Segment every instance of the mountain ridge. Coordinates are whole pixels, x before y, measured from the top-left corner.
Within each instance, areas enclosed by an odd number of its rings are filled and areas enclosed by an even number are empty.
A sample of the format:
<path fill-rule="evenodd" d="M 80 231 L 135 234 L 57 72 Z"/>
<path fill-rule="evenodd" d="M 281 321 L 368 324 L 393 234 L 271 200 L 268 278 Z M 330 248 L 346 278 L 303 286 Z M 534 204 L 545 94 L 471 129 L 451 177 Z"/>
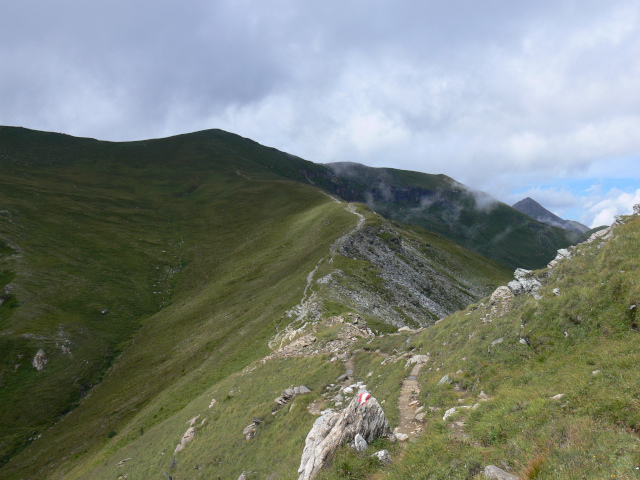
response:
<path fill-rule="evenodd" d="M 512 205 L 513 208 L 536 220 L 549 225 L 556 226 L 575 232 L 579 234 L 583 234 L 589 230 L 590 228 L 576 221 L 563 219 L 552 213 L 530 197 L 526 197 Z"/>

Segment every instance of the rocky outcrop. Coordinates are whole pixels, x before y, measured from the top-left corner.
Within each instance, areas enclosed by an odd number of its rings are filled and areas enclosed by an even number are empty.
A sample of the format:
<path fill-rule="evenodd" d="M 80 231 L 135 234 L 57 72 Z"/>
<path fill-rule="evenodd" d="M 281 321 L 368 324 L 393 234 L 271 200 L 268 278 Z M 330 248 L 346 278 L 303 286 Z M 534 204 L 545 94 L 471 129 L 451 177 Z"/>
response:
<path fill-rule="evenodd" d="M 285 330 L 270 341 L 270 346 L 278 343 L 283 345 L 271 354 L 261 359 L 259 363 L 265 363 L 274 358 L 298 357 L 325 354 L 344 354 L 360 338 L 370 338 L 374 335 L 367 325 L 363 318 L 356 314 L 348 314 L 344 316 L 330 317 L 311 324 L 305 324 L 302 328 L 295 330 Z M 331 327 L 340 324 L 340 329 L 330 341 L 319 341 L 315 335 L 320 327 Z M 295 337 L 295 339 L 286 345 L 282 344 Z M 296 339 L 297 335 L 302 335 Z"/>
<path fill-rule="evenodd" d="M 317 281 L 321 284 L 326 285 L 339 301 L 353 304 L 363 311 L 397 327 L 403 327 L 407 321 L 426 327 L 441 318 L 462 308 L 488 293 L 484 289 L 462 279 L 454 277 L 446 272 L 446 259 L 440 258 L 435 262 L 424 248 L 403 236 L 389 224 L 378 227 L 365 227 L 344 240 L 336 252 L 348 258 L 367 262 L 375 268 L 370 271 L 376 271 L 375 279 L 352 278 L 340 270 L 335 270 Z"/>
<path fill-rule="evenodd" d="M 531 294 L 537 299 L 541 298 L 538 291 L 542 284 L 538 279 L 534 277 L 533 273 L 529 270 L 519 268 L 514 271 L 514 280 L 508 283 L 507 287 L 509 288 L 514 295 Z"/>
<path fill-rule="evenodd" d="M 559 249 L 556 256 L 548 265 L 549 269 L 554 267 L 559 263 L 567 259 L 571 258 L 572 254 L 571 253 L 568 249 Z"/>
<path fill-rule="evenodd" d="M 285 405 L 292 399 L 297 395 L 303 394 L 307 394 L 311 392 L 311 390 L 305 386 L 300 386 L 283 390 L 280 397 L 276 398 L 274 401 L 281 407 Z"/>
<path fill-rule="evenodd" d="M 177 445 L 174 451 L 174 455 L 175 454 L 183 450 L 184 450 L 185 446 L 195 438 L 195 428 L 190 426 L 183 436 L 181 440 L 180 444 Z"/>
<path fill-rule="evenodd" d="M 491 314 L 499 317 L 503 315 L 508 311 L 513 300 L 515 296 L 512 292 L 509 287 L 503 286 L 499 286 L 493 293 L 490 298 Z"/>
<path fill-rule="evenodd" d="M 47 362 L 48 361 L 45 353 L 43 349 L 39 349 L 35 355 L 32 361 L 32 366 L 38 371 L 42 371 Z"/>
<path fill-rule="evenodd" d="M 367 444 L 371 443 L 374 439 L 383 437 L 394 438 L 382 408 L 376 399 L 366 392 L 360 392 L 342 412 L 329 412 L 318 418 L 307 436 L 299 470 L 299 480 L 308 480 L 312 478 L 320 471 L 326 460 L 337 448 L 346 443 L 352 443 L 358 433 Z"/>

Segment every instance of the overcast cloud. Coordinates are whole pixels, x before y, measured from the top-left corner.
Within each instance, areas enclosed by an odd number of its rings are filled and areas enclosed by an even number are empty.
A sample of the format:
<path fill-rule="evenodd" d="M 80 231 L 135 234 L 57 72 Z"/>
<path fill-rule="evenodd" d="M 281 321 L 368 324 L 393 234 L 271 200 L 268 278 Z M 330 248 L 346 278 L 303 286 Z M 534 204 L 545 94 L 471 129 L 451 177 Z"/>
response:
<path fill-rule="evenodd" d="M 316 162 L 350 161 L 448 175 L 510 204 L 528 195 L 561 216 L 592 225 L 610 222 L 616 213 L 629 213 L 640 191 L 640 1 L 404 1 L 182 1 L 77 1 L 26 0 L 0 3 L 0 123 L 111 140 L 129 140 L 163 136 L 219 127 Z"/>

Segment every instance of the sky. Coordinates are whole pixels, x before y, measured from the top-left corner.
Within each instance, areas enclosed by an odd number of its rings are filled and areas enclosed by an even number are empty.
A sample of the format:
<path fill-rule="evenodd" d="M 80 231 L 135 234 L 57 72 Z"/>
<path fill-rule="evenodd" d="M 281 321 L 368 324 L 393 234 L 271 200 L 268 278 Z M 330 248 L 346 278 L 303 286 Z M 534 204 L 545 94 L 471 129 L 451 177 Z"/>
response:
<path fill-rule="evenodd" d="M 465 0 L 431 1 L 341 0 L 194 0 L 172 1 L 0 0 L 0 123 L 114 141 L 154 138 L 218 127 L 315 162 L 353 161 L 376 167 L 390 167 L 446 175 L 511 205 L 528 195 L 559 216 L 593 226 L 612 223 L 614 215 L 631 213 L 632 205 L 640 202 L 640 0 L 519 1 Z"/>

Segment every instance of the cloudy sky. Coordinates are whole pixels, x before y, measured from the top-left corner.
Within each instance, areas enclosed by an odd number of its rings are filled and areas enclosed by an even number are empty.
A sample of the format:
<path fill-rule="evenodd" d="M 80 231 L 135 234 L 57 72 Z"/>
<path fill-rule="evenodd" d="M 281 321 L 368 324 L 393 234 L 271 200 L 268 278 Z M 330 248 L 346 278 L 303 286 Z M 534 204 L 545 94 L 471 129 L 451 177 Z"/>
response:
<path fill-rule="evenodd" d="M 529 195 L 557 214 L 591 225 L 610 223 L 615 213 L 630 213 L 632 204 L 640 202 L 640 0 L 578 1 L 448 0 L 435 1 L 333 0 L 194 0 L 172 1 L 0 0 L 0 123 L 117 141 L 157 137 L 219 127 L 316 162 L 350 161 L 447 175 L 510 204 Z"/>

